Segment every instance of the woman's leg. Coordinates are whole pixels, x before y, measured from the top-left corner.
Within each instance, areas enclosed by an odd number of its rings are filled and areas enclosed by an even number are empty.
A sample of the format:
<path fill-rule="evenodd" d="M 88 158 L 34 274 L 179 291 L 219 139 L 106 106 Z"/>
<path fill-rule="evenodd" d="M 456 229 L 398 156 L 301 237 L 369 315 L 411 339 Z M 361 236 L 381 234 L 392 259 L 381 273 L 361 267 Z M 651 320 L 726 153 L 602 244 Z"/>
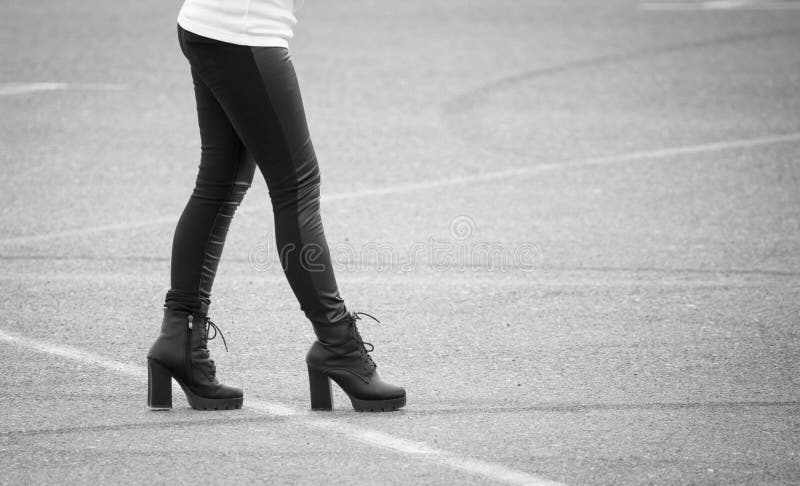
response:
<path fill-rule="evenodd" d="M 234 214 L 251 183 L 255 169 L 255 163 L 248 154 L 221 107 L 209 89 L 193 70 L 194 86 L 201 140 L 201 160 L 194 190 L 181 216 L 175 231 L 173 242 L 171 270 L 171 287 L 166 297 L 166 307 L 170 309 L 202 314 L 207 314 L 212 286 L 229 227 Z"/>
<path fill-rule="evenodd" d="M 255 166 L 219 104 L 205 83 L 193 72 L 202 148 L 200 165 L 195 187 L 176 228 L 173 243 L 171 274 L 171 288 L 167 294 L 161 332 L 148 353 L 148 403 L 151 408 L 168 409 L 172 407 L 171 380 L 176 379 L 182 386 L 192 408 L 210 410 L 240 408 L 243 402 L 243 393 L 241 389 L 221 384 L 216 378 L 216 368 L 207 348 L 210 329 L 216 327 L 207 317 L 212 285 L 231 220 L 252 180 Z"/>
<path fill-rule="evenodd" d="M 296 76 L 287 50 L 282 48 L 254 48 L 215 41 L 182 30 L 182 47 L 198 77 L 208 86 L 230 121 L 236 133 L 255 160 L 268 185 L 273 207 L 277 246 L 281 263 L 290 285 L 306 316 L 312 323 L 322 325 L 340 322 L 349 316 L 339 293 L 320 216 L 320 176 L 316 156 L 310 138 Z"/>

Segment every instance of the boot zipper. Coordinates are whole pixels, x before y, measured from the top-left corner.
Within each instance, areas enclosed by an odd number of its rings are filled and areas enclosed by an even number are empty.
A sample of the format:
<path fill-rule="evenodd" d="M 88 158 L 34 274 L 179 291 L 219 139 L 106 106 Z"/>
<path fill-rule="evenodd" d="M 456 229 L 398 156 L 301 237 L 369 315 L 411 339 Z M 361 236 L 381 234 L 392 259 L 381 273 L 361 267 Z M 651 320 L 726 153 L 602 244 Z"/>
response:
<path fill-rule="evenodd" d="M 188 326 L 186 342 L 185 356 L 187 375 L 187 381 L 190 388 L 193 384 L 192 382 L 191 357 L 191 348 L 193 325 L 193 315 L 189 314 L 187 317 Z"/>

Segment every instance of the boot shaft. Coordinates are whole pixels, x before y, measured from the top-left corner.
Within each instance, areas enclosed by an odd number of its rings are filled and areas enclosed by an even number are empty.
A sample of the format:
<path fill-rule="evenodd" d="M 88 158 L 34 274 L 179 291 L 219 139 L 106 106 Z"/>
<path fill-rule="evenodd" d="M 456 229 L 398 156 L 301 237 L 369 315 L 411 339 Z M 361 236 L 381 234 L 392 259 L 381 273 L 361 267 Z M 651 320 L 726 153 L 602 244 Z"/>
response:
<path fill-rule="evenodd" d="M 192 384 L 208 381 L 216 384 L 214 364 L 210 359 L 207 347 L 208 333 L 208 319 L 206 315 L 165 309 L 160 333 L 148 352 L 148 358 L 153 359 L 171 369 L 187 383 Z"/>
<path fill-rule="evenodd" d="M 357 316 L 349 314 L 347 319 L 333 325 L 314 325 L 314 330 L 318 340 L 312 345 L 306 356 L 306 362 L 311 366 L 321 369 L 345 369 L 360 376 L 367 381 L 376 367 L 368 353 L 369 351 L 365 345 L 373 346 L 369 343 L 365 343 L 361 337 L 356 325 Z"/>

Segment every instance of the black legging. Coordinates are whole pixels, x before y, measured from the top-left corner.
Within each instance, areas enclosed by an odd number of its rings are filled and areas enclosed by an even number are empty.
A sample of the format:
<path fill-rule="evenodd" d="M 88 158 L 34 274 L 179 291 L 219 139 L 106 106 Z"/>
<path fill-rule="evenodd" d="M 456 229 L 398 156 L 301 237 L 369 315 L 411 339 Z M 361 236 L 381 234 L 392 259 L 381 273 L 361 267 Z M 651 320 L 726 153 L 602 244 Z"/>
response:
<path fill-rule="evenodd" d="M 180 219 L 175 232 L 172 252 L 171 287 L 166 297 L 167 308 L 205 314 L 208 310 L 212 285 L 232 216 L 250 185 L 257 165 L 266 180 L 273 208 L 277 246 L 282 267 L 305 315 L 314 323 L 323 325 L 338 322 L 346 317 L 347 311 L 337 288 L 319 212 L 320 175 L 314 149 L 310 138 L 296 75 L 287 49 L 275 47 L 248 47 L 205 38 L 178 27 L 180 45 L 191 66 L 195 92 L 202 147 L 201 161 L 194 191 Z"/>

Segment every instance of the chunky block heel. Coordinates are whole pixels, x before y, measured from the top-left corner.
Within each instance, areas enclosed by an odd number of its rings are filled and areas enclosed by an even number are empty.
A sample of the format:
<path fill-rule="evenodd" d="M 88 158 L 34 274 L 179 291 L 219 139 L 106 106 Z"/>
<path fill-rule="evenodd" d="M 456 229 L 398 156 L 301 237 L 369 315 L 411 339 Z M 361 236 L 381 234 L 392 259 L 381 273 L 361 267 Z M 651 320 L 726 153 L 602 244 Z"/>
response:
<path fill-rule="evenodd" d="M 148 359 L 148 405 L 151 409 L 158 410 L 168 410 L 172 408 L 172 397 L 171 374 L 168 369 L 153 359 Z"/>
<path fill-rule="evenodd" d="M 332 396 L 332 392 L 330 380 L 323 372 L 313 369 L 309 365 L 308 369 L 310 389 L 311 405 L 311 410 L 322 410 L 329 411 L 333 409 Z"/>

